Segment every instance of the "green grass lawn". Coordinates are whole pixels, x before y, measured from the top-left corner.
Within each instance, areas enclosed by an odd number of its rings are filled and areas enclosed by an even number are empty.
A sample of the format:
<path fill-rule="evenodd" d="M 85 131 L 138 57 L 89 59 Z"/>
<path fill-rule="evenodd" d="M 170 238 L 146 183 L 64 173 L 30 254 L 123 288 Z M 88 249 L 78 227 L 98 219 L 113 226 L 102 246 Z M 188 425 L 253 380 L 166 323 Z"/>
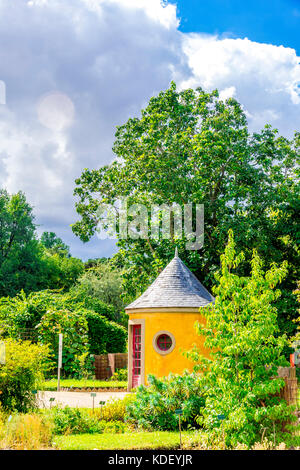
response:
<path fill-rule="evenodd" d="M 179 448 L 179 432 L 156 431 L 158 432 L 138 432 L 119 434 L 108 433 L 98 434 L 64 435 L 55 436 L 54 441 L 56 448 L 62 450 L 91 450 L 96 449 L 102 450 L 125 449 L 174 449 Z M 192 431 L 188 432 L 183 432 L 182 437 L 183 445 L 186 444 L 190 446 L 199 439 L 196 431 Z"/>
<path fill-rule="evenodd" d="M 126 390 L 127 388 L 127 381 L 109 381 L 93 380 L 89 380 L 80 379 L 82 380 L 70 379 L 62 379 L 60 382 L 60 387 L 63 388 L 118 388 Z M 46 381 L 42 384 L 41 390 L 53 391 L 57 391 L 57 379 L 51 379 Z"/>

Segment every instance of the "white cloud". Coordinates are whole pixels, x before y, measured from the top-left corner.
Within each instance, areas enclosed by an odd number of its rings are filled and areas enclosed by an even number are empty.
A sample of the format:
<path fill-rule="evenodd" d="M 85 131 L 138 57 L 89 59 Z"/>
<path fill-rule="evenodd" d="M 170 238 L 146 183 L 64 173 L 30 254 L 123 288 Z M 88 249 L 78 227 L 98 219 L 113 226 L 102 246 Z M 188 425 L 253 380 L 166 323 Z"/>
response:
<path fill-rule="evenodd" d="M 159 0 L 109 0 L 110 3 L 127 8 L 144 11 L 150 18 L 161 24 L 167 28 L 177 27 L 179 25 L 179 21 L 176 15 L 176 6 L 172 4 L 168 4 Z M 87 4 L 99 4 L 99 1 L 95 0 L 85 0 Z M 103 4 L 108 3 L 107 0 L 100 0 L 100 4 L 103 3 Z"/>
<path fill-rule="evenodd" d="M 137 115 L 152 95 L 167 87 L 173 78 L 180 87 L 199 86 L 209 90 L 218 88 L 223 99 L 233 96 L 243 104 L 251 129 L 259 129 L 268 121 L 287 136 L 300 127 L 300 102 L 298 85 L 300 81 L 299 59 L 293 49 L 252 42 L 247 39 L 226 39 L 200 34 L 184 34 L 179 32 L 175 6 L 155 0 L 73 0 L 69 3 L 59 0 L 0 0 L 0 78 L 6 86 L 6 105 L 0 103 L 0 184 L 11 192 L 23 190 L 34 207 L 40 229 L 55 231 L 72 245 L 72 252 L 83 257 L 103 256 L 112 245 L 99 240 L 84 246 L 73 236 L 69 225 L 76 220 L 73 195 L 74 181 L 85 167 L 96 168 L 111 161 L 115 127 L 125 122 L 130 116 Z"/>
<path fill-rule="evenodd" d="M 175 7 L 170 5 L 162 6 L 160 1 L 74 0 L 67 2 L 56 0 L 33 0 L 29 2 L 22 0 L 0 0 L 0 7 L 0 77 L 6 85 L 7 103 L 0 108 L 0 184 L 11 192 L 23 190 L 34 209 L 41 230 L 56 230 L 60 236 L 72 241 L 74 253 L 84 254 L 89 248 L 73 237 L 69 225 L 76 220 L 73 195 L 74 181 L 85 167 L 95 168 L 109 162 L 113 157 L 111 149 L 116 125 L 124 123 L 132 114 L 138 114 L 141 107 L 154 94 L 167 87 L 172 77 L 171 66 L 181 65 L 180 38 L 177 29 L 178 22 Z M 103 244 L 96 240 L 94 246 L 94 256 L 105 255 L 102 251 Z"/>
<path fill-rule="evenodd" d="M 210 90 L 217 88 L 221 93 L 222 98 L 233 94 L 242 104 L 248 113 L 250 127 L 257 130 L 267 122 L 279 128 L 283 133 L 291 135 L 293 131 L 300 128 L 300 115 L 299 111 L 300 99 L 298 86 L 300 82 L 300 67 L 299 60 L 294 49 L 254 42 L 247 39 L 222 39 L 215 36 L 210 36 L 199 34 L 188 34 L 183 36 L 183 50 L 188 58 L 188 63 L 192 71 L 191 75 L 181 82 L 181 87 L 192 87 L 201 86 L 205 89 Z"/>
<path fill-rule="evenodd" d="M 225 88 L 220 91 L 219 98 L 224 101 L 225 101 L 230 98 L 233 98 L 236 94 L 236 90 L 235 86 L 231 86 L 226 88 Z"/>

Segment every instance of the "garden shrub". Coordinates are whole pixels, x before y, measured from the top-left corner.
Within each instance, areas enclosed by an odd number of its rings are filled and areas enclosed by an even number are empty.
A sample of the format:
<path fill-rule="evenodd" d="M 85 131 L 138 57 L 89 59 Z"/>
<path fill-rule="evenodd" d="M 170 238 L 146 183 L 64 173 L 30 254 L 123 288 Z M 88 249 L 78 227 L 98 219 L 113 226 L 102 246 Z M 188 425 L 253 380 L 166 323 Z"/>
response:
<path fill-rule="evenodd" d="M 88 325 L 88 332 L 90 348 L 90 353 L 94 354 L 117 353 L 125 352 L 126 349 L 127 333 L 126 329 L 114 322 L 108 320 L 104 317 L 90 310 L 86 310 L 85 313 Z"/>
<path fill-rule="evenodd" d="M 54 407 L 46 412 L 46 416 L 53 422 L 53 432 L 58 435 L 65 434 L 63 435 L 72 434 L 86 434 L 101 433 L 105 432 L 110 433 L 124 433 L 126 429 L 124 419 L 120 420 L 115 419 L 109 420 L 103 419 L 102 413 L 96 412 L 100 409 L 91 410 L 93 409 L 87 409 L 71 408 L 67 406 L 63 408 L 59 407 Z"/>
<path fill-rule="evenodd" d="M 105 304 L 104 302 L 98 299 L 88 296 L 84 298 L 84 304 L 86 309 L 88 310 L 92 310 L 93 311 L 99 315 L 106 317 L 109 321 L 115 321 L 116 317 L 116 315 L 114 307 L 110 305 Z"/>
<path fill-rule="evenodd" d="M 99 423 L 103 433 L 109 433 L 118 434 L 126 432 L 129 429 L 123 421 L 119 421 L 115 420 L 113 421 L 100 421 Z"/>
<path fill-rule="evenodd" d="M 121 369 L 117 369 L 112 376 L 111 375 L 110 381 L 127 381 L 128 379 L 128 372 L 127 368 L 119 368 Z"/>
<path fill-rule="evenodd" d="M 26 450 L 37 450 L 51 447 L 52 436 L 53 428 L 51 422 L 39 414 L 15 414 L 10 417 L 6 424 L 5 433 L 2 444 L 3 447 L 11 449 Z"/>
<path fill-rule="evenodd" d="M 147 429 L 166 430 L 174 430 L 178 429 L 178 417 L 175 413 L 176 409 L 182 408 L 183 412 L 182 419 L 182 427 L 197 426 L 196 419 L 205 403 L 204 395 L 205 391 L 201 383 L 200 377 L 196 374 L 185 371 L 183 375 L 171 374 L 167 377 L 162 378 L 158 378 L 153 375 L 148 376 L 149 387 L 141 386 L 137 388 L 136 399 L 127 406 L 127 419 L 129 422 L 136 423 L 139 427 Z"/>
<path fill-rule="evenodd" d="M 68 377 L 80 375 L 85 366 L 84 363 L 87 358 L 89 350 L 88 337 L 88 325 L 83 311 L 72 311 L 65 309 L 56 310 L 55 308 L 49 308 L 46 313 L 42 316 L 41 320 L 38 326 L 38 338 L 41 343 L 50 345 L 51 355 L 49 359 L 49 367 L 53 370 L 57 369 L 58 353 L 58 337 L 59 333 L 63 334 L 62 372 Z"/>
<path fill-rule="evenodd" d="M 127 406 L 135 400 L 135 394 L 128 394 L 122 399 L 115 398 L 108 401 L 104 406 L 95 408 L 93 412 L 90 408 L 87 412 L 92 413 L 100 420 L 109 421 L 120 421 L 124 422 L 126 420 Z"/>
<path fill-rule="evenodd" d="M 4 340 L 5 346 L 5 364 L 0 366 L 0 402 L 5 410 L 15 410 L 21 412 L 25 412 L 36 407 L 36 396 L 31 391 L 37 389 L 44 379 L 43 374 L 47 367 L 46 363 L 49 355 L 49 350 L 47 346 L 37 345 L 33 344 L 28 341 L 22 341 L 9 338 Z"/>
<path fill-rule="evenodd" d="M 127 332 L 125 328 L 111 320 L 116 317 L 114 307 L 106 304 L 98 298 L 80 296 L 76 289 L 73 293 L 62 293 L 58 291 L 43 290 L 26 295 L 23 291 L 13 298 L 0 298 L 0 332 L 4 337 L 23 338 L 24 333 L 29 336 L 32 341 L 50 345 L 51 354 L 49 361 L 49 370 L 53 372 L 57 367 L 58 343 L 58 333 L 64 333 L 62 376 L 82 378 L 89 376 L 94 370 L 91 359 L 89 355 L 122 352 L 126 351 Z"/>
<path fill-rule="evenodd" d="M 54 434 L 67 434 L 90 433 L 94 433 L 101 432 L 101 426 L 99 425 L 99 421 L 96 416 L 91 415 L 84 410 L 77 408 L 71 408 L 67 406 L 63 408 L 57 406 L 50 409 L 49 415 L 53 421 L 54 425 Z"/>

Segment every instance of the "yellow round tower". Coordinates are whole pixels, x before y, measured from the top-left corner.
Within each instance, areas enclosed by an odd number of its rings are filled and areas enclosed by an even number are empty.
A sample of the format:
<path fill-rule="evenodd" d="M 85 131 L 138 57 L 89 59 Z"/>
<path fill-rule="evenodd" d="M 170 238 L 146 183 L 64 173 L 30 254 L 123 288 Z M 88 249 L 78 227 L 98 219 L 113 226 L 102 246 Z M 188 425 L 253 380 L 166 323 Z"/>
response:
<path fill-rule="evenodd" d="M 167 375 L 171 372 L 181 374 L 185 369 L 192 370 L 193 364 L 190 360 L 182 355 L 182 351 L 188 351 L 195 343 L 205 357 L 210 353 L 203 347 L 204 339 L 197 335 L 194 325 L 197 320 L 201 321 L 201 308 L 214 301 L 213 297 L 186 266 L 178 256 L 176 248 L 175 257 L 160 274 L 151 286 L 137 299 L 125 308 L 129 316 L 128 333 L 128 391 L 140 384 L 145 384 L 148 374 L 153 374 L 161 377 Z"/>

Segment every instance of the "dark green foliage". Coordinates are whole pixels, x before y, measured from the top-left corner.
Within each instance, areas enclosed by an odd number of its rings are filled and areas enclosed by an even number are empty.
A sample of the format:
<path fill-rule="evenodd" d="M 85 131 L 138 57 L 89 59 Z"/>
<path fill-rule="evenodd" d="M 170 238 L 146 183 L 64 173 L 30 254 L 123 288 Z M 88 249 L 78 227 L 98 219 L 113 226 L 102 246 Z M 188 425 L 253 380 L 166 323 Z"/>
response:
<path fill-rule="evenodd" d="M 93 311 L 100 315 L 105 317 L 109 320 L 116 320 L 116 312 L 115 308 L 111 305 L 107 304 L 98 298 L 91 295 L 86 295 L 76 288 L 70 290 L 70 294 L 66 296 L 66 301 L 70 304 L 71 308 L 73 308 L 80 304 L 85 308 Z"/>
<path fill-rule="evenodd" d="M 110 258 L 103 257 L 101 258 L 97 258 L 89 259 L 84 263 L 85 267 L 85 270 L 89 270 L 87 269 L 98 267 L 96 266 L 103 263 L 104 265 L 110 261 Z"/>
<path fill-rule="evenodd" d="M 182 376 L 171 374 L 167 377 L 162 378 L 158 378 L 153 375 L 148 376 L 149 387 L 142 386 L 138 387 L 135 400 L 127 406 L 127 420 L 137 424 L 140 428 L 160 430 L 174 430 L 178 429 L 178 418 L 174 410 L 182 408 L 183 412 L 182 419 L 182 427 L 186 428 L 190 426 L 194 426 L 198 427 L 196 419 L 205 403 L 205 388 L 202 386 L 200 377 L 197 374 L 185 372 Z"/>
<path fill-rule="evenodd" d="M 88 331 L 90 347 L 89 349 L 92 354 L 116 353 L 125 352 L 126 348 L 127 332 L 125 328 L 112 321 L 110 322 L 104 317 L 95 312 L 87 310 L 85 313 L 88 325 Z"/>
<path fill-rule="evenodd" d="M 84 266 L 81 260 L 70 257 L 66 245 L 53 233 L 44 233 L 40 243 L 37 239 L 35 222 L 31 206 L 27 203 L 25 195 L 20 192 L 11 196 L 5 191 L 1 189 L 0 194 L 0 296 L 14 296 L 22 290 L 27 293 L 44 289 L 69 288 L 83 272 Z"/>
<path fill-rule="evenodd" d="M 0 192 L 0 295 L 15 295 L 15 293 L 22 289 L 27 291 L 39 289 L 42 284 L 45 266 L 41 259 L 42 255 L 42 251 L 35 236 L 35 230 L 34 217 L 32 213 L 32 209 L 27 202 L 24 194 L 20 192 L 10 196 L 6 191 L 2 190 Z"/>

